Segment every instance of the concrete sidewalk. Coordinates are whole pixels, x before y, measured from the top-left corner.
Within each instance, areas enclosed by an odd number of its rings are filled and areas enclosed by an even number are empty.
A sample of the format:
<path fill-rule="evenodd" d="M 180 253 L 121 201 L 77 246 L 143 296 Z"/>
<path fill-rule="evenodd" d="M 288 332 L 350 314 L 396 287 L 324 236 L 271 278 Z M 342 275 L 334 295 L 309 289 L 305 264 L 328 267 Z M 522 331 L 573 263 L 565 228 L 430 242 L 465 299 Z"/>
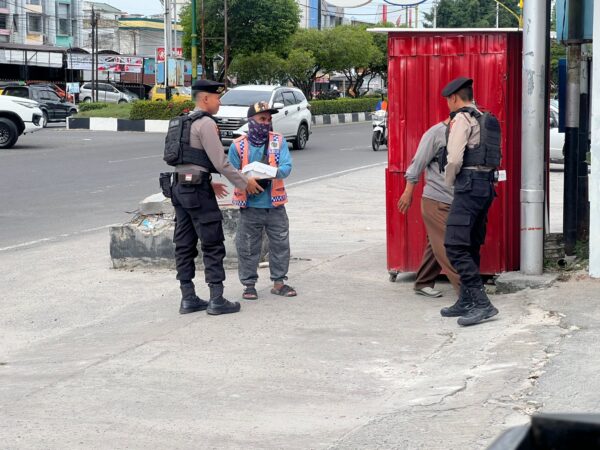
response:
<path fill-rule="evenodd" d="M 384 175 L 382 166 L 291 188 L 289 209 L 293 258 L 289 281 L 301 294 L 293 300 L 269 295 L 268 272 L 261 268 L 258 302 L 243 302 L 241 314 L 214 318 L 201 313 L 184 316 L 177 314 L 179 294 L 173 271 L 112 271 L 106 230 L 31 248 L 0 253 L 2 296 L 0 311 L 0 440 L 10 448 L 190 448 L 306 449 L 310 448 L 483 449 L 506 427 L 527 421 L 530 413 L 550 407 L 554 410 L 598 408 L 596 380 L 590 381 L 600 368 L 600 356 L 592 349 L 600 334 L 593 321 L 600 311 L 596 282 L 585 280 L 562 283 L 552 289 L 493 297 L 501 312 L 498 319 L 466 330 L 439 316 L 439 308 L 455 301 L 449 285 L 442 285 L 446 298 L 433 300 L 415 296 L 410 282 L 388 283 L 385 255 Z M 226 293 L 233 300 L 242 294 L 235 272 L 229 272 Z"/>

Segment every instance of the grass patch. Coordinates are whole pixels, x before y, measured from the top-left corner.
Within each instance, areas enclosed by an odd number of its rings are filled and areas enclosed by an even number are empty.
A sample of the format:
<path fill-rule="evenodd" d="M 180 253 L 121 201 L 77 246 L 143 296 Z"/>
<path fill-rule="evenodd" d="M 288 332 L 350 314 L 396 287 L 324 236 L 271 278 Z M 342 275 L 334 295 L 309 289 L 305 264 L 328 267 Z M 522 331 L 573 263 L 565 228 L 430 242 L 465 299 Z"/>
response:
<path fill-rule="evenodd" d="M 133 103 L 126 103 L 118 104 L 114 103 L 110 103 L 105 107 L 80 112 L 74 117 L 83 118 L 95 117 L 104 118 L 112 118 L 129 119 Z"/>

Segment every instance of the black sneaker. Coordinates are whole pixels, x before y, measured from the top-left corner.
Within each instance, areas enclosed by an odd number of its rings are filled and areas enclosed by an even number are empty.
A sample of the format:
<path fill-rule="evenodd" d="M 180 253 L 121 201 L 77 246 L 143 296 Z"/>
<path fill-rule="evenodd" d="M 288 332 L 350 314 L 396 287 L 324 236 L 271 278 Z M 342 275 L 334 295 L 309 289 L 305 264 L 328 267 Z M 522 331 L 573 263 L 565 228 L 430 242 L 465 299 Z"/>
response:
<path fill-rule="evenodd" d="M 208 304 L 207 314 L 212 315 L 217 315 L 235 313 L 239 312 L 241 309 L 240 302 L 231 302 L 227 300 L 223 297 L 221 297 L 217 299 L 211 299 Z"/>
<path fill-rule="evenodd" d="M 466 314 L 458 319 L 458 324 L 462 326 L 467 326 L 474 325 L 495 316 L 499 313 L 498 309 L 494 307 L 490 302 L 487 306 L 475 306 Z"/>
<path fill-rule="evenodd" d="M 210 302 L 201 299 L 197 296 L 192 297 L 188 297 L 181 300 L 179 314 L 187 314 L 200 311 L 206 310 Z"/>

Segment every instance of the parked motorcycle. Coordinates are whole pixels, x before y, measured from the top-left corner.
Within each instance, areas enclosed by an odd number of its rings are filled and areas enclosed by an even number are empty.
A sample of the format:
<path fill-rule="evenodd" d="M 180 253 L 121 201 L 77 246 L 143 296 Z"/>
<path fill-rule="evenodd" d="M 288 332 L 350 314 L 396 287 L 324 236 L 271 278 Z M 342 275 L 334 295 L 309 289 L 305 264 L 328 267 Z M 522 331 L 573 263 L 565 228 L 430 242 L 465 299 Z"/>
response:
<path fill-rule="evenodd" d="M 373 151 L 378 151 L 381 145 L 387 145 L 388 138 L 387 115 L 387 111 L 383 110 L 378 110 L 372 114 L 372 123 L 373 127 L 372 142 L 372 147 Z"/>

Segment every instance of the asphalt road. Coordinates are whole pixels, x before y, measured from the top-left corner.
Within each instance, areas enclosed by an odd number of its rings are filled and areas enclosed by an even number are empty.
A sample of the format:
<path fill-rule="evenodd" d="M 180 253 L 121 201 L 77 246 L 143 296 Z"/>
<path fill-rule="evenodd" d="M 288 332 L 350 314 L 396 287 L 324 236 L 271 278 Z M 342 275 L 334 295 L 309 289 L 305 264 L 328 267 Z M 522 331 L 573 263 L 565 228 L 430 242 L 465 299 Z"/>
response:
<path fill-rule="evenodd" d="M 132 215 L 126 212 L 135 210 L 140 200 L 158 191 L 158 173 L 169 169 L 162 161 L 163 134 L 70 131 L 54 128 L 22 137 L 12 150 L 0 150 L 0 251 L 20 246 L 24 247 L 87 232 L 129 220 Z M 358 168 L 386 162 L 387 151 L 374 152 L 370 149 L 371 123 L 363 123 L 315 128 L 306 150 L 293 151 L 294 169 L 287 183 L 305 182 Z"/>

